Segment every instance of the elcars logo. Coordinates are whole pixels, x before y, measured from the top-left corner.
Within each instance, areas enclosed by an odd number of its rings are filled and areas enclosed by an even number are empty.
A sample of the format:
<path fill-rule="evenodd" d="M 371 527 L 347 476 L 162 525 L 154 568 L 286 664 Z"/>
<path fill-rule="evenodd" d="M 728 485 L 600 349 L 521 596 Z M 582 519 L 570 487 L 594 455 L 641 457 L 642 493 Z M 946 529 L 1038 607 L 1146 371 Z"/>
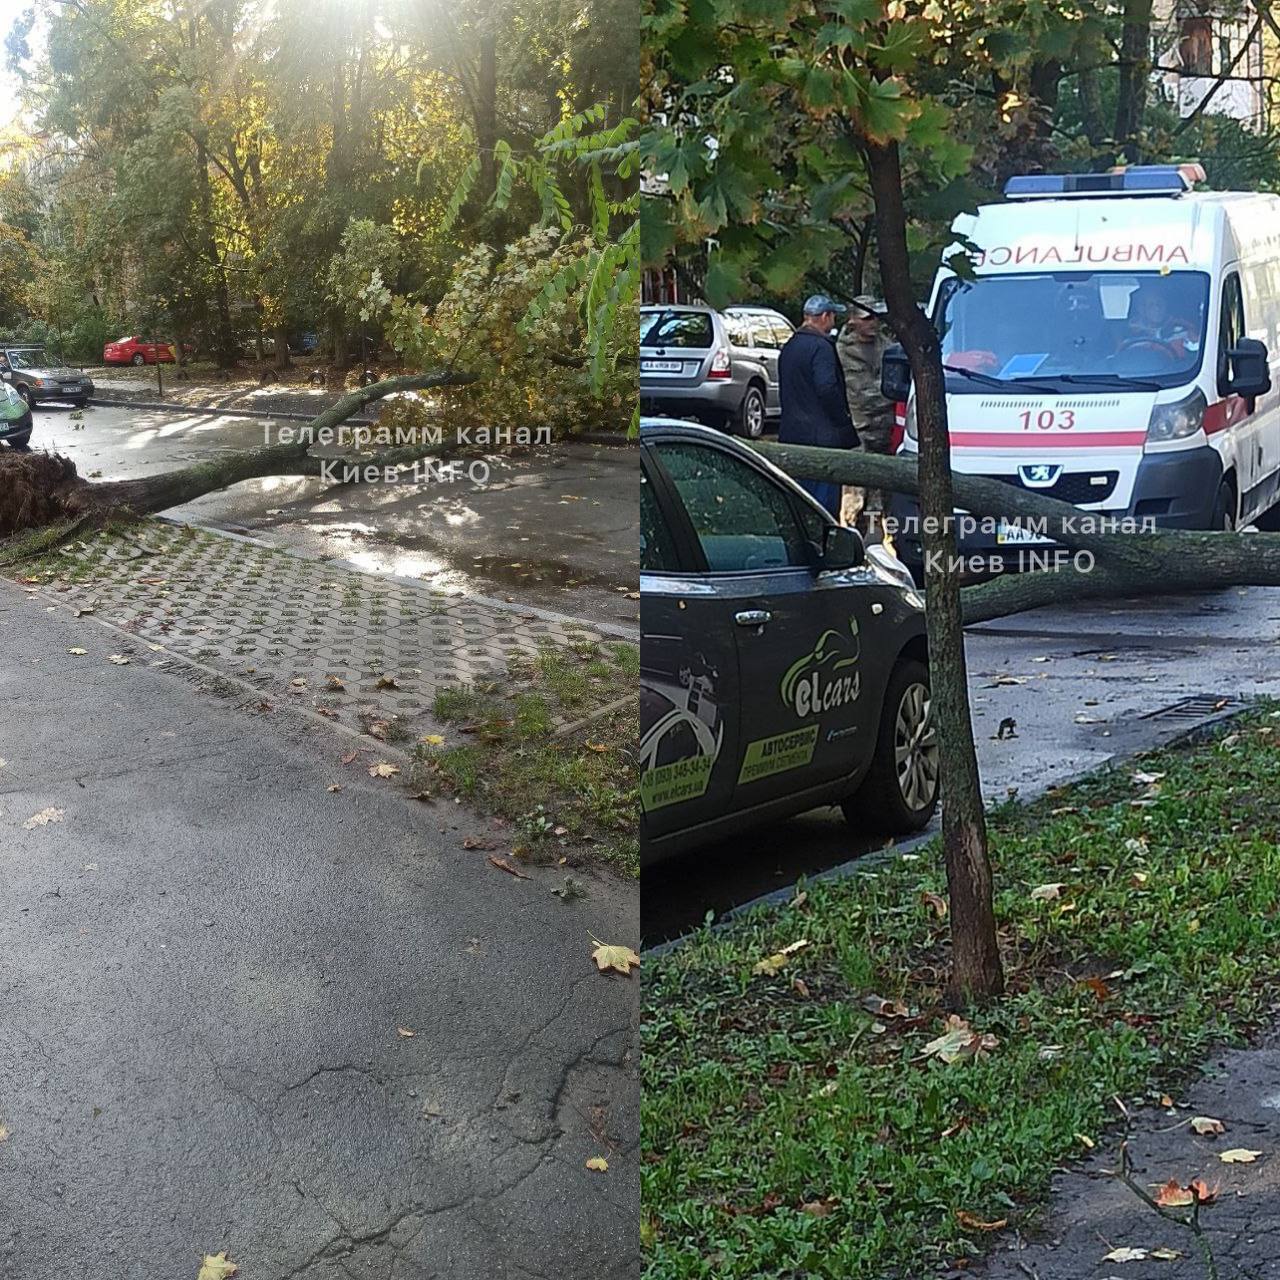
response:
<path fill-rule="evenodd" d="M 856 700 L 860 691 L 860 674 L 853 669 L 861 655 L 857 621 L 851 617 L 849 637 L 834 630 L 824 631 L 811 653 L 800 659 L 787 670 L 780 685 L 780 695 L 785 704 L 801 719 L 846 705 Z"/>

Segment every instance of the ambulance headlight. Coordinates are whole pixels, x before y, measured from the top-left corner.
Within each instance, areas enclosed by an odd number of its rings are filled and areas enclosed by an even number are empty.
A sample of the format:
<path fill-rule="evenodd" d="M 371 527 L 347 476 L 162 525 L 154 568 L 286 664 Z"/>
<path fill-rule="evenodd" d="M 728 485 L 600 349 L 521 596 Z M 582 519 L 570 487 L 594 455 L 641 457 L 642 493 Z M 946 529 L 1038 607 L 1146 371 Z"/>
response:
<path fill-rule="evenodd" d="M 904 438 L 914 441 L 918 439 L 917 426 L 916 401 L 913 396 L 908 403 L 904 417 Z"/>
<path fill-rule="evenodd" d="M 1151 442 L 1168 441 L 1187 437 L 1201 430 L 1207 403 L 1202 391 L 1197 389 L 1180 401 L 1164 404 L 1157 404 L 1153 407 L 1147 431 L 1147 439 Z"/>

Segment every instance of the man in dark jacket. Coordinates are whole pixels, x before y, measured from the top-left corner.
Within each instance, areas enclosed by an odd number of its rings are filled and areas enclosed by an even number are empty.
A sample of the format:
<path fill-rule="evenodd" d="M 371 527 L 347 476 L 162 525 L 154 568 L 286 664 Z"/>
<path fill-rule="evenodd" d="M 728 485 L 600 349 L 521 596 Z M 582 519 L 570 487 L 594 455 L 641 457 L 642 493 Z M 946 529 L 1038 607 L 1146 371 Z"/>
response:
<path fill-rule="evenodd" d="M 794 333 L 780 352 L 778 370 L 781 417 L 778 438 L 780 443 L 848 449 L 858 448 L 859 438 L 851 419 L 844 377 L 831 334 L 837 316 L 848 309 L 822 294 L 809 297 L 804 306 L 803 326 Z M 838 520 L 840 511 L 842 485 L 823 481 L 800 480 L 800 484 Z"/>

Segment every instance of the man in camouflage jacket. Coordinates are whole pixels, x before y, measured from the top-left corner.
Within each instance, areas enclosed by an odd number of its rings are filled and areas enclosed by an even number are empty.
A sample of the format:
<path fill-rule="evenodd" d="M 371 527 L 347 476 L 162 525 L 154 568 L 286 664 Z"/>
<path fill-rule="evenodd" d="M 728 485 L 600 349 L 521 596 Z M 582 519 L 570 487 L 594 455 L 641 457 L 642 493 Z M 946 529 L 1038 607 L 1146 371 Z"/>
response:
<path fill-rule="evenodd" d="M 880 318 L 887 312 L 883 302 L 869 295 L 857 297 L 837 340 L 837 354 L 842 367 L 851 415 L 859 435 L 862 449 L 887 455 L 894 423 L 894 405 L 880 394 L 880 366 L 887 341 L 882 331 Z M 842 523 L 857 524 L 864 533 L 874 533 L 879 525 L 884 505 L 883 493 L 877 489 L 864 489 L 850 486 L 845 488 L 841 513 Z"/>

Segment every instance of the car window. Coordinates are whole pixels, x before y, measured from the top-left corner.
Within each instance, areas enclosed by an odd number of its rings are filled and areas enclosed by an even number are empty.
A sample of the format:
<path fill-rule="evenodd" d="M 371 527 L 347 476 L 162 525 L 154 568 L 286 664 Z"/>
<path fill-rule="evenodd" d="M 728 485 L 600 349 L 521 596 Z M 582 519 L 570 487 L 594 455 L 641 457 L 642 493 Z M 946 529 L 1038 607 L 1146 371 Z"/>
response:
<path fill-rule="evenodd" d="M 641 516 L 641 570 L 649 572 L 671 571 L 677 569 L 678 563 L 672 538 L 659 509 L 652 484 L 642 473 L 640 510 Z"/>
<path fill-rule="evenodd" d="M 713 333 L 710 313 L 690 312 L 678 313 L 666 312 L 655 315 L 642 337 L 642 345 L 647 346 L 705 349 L 712 345 Z"/>
<path fill-rule="evenodd" d="M 752 338 L 751 345 L 759 348 L 770 349 L 775 349 L 778 345 L 772 325 L 767 319 L 758 317 L 752 319 Z"/>
<path fill-rule="evenodd" d="M 745 347 L 751 345 L 751 331 L 750 326 L 746 318 L 739 314 L 725 314 L 723 318 L 727 334 L 732 345 L 740 347 Z"/>
<path fill-rule="evenodd" d="M 1224 390 L 1229 386 L 1231 373 L 1228 351 L 1238 345 L 1240 338 L 1245 335 L 1245 323 L 1242 292 L 1238 273 L 1232 272 L 1223 283 L 1218 358 L 1218 379 L 1220 390 Z"/>
<path fill-rule="evenodd" d="M 711 572 L 738 572 L 811 564 L 805 540 L 786 492 L 776 483 L 740 459 L 721 450 L 695 444 L 669 443 L 657 446 L 658 453 L 669 474 L 684 505 Z"/>
<path fill-rule="evenodd" d="M 780 347 L 784 346 L 794 333 L 793 328 L 783 320 L 779 319 L 774 319 L 773 324 L 776 344 Z"/>

